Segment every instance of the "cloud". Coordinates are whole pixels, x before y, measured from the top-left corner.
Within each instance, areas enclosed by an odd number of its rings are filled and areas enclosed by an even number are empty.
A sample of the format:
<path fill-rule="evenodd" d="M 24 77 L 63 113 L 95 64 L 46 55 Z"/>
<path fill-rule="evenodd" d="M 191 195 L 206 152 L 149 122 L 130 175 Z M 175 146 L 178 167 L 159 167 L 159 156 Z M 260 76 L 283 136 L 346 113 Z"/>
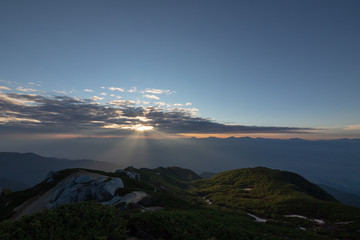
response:
<path fill-rule="evenodd" d="M 11 89 L 5 86 L 0 86 L 0 90 L 11 90 Z"/>
<path fill-rule="evenodd" d="M 170 108 L 171 106 L 171 105 L 164 102 L 156 102 L 152 103 L 159 107 L 165 107 Z"/>
<path fill-rule="evenodd" d="M 165 89 L 165 93 L 168 95 L 170 95 L 176 93 L 176 91 L 166 90 Z"/>
<path fill-rule="evenodd" d="M 111 91 L 117 91 L 124 92 L 124 89 L 122 88 L 112 87 L 107 88 Z"/>
<path fill-rule="evenodd" d="M 158 106 L 166 106 L 166 103 L 164 102 L 156 102 L 154 103 Z"/>
<path fill-rule="evenodd" d="M 144 90 L 139 90 L 135 87 L 133 87 L 128 90 L 129 93 L 140 93 L 144 94 L 148 93 L 148 94 L 152 95 L 156 94 L 157 95 L 163 94 L 170 95 L 177 92 L 175 92 L 175 91 L 163 89 L 148 88 Z"/>
<path fill-rule="evenodd" d="M 161 94 L 165 93 L 164 92 L 164 90 L 160 89 L 147 89 L 143 91 L 145 92 L 143 93 Z"/>
<path fill-rule="evenodd" d="M 100 93 L 100 95 L 106 96 L 108 94 L 106 93 Z"/>
<path fill-rule="evenodd" d="M 142 93 L 146 93 L 157 94 L 164 94 L 164 93 L 168 95 L 175 93 L 175 91 L 160 89 L 144 89 L 146 90 L 142 91 Z"/>
<path fill-rule="evenodd" d="M 12 83 L 10 81 L 0 80 L 0 82 L 7 83 L 5 84 L 11 85 Z"/>
<path fill-rule="evenodd" d="M 40 123 L 40 121 L 35 119 L 23 118 L 16 117 L 12 116 L 7 117 L 5 116 L 6 117 L 2 116 L 4 117 L 0 117 L 0 124 L 2 123 L 19 122 L 25 122 Z"/>
<path fill-rule="evenodd" d="M 103 100 L 104 98 L 103 97 L 93 96 L 91 99 L 95 101 L 99 100 Z"/>
<path fill-rule="evenodd" d="M 41 87 L 41 84 L 39 83 L 32 82 L 28 82 L 29 85 L 33 85 L 36 86 Z"/>
<path fill-rule="evenodd" d="M 312 129 L 307 128 L 285 127 L 273 127 L 234 125 L 223 124 L 209 119 L 196 116 L 199 109 L 179 107 L 168 109 L 163 109 L 169 104 L 159 102 L 154 106 L 138 106 L 142 103 L 141 101 L 121 100 L 114 100 L 107 103 L 101 103 L 93 102 L 104 98 L 94 96 L 90 99 L 82 99 L 66 96 L 53 96 L 29 94 L 9 93 L 8 94 L 0 93 L 0 126 L 1 132 L 17 132 L 46 133 L 66 133 L 77 134 L 81 133 L 101 135 L 102 134 L 128 134 L 131 129 L 137 129 L 136 126 L 143 126 L 144 122 L 155 130 L 163 132 L 175 133 L 305 133 Z"/>
<path fill-rule="evenodd" d="M 127 91 L 130 93 L 134 93 L 138 91 L 137 90 L 136 87 L 133 87 Z"/>
<path fill-rule="evenodd" d="M 183 106 L 183 104 L 177 103 L 172 105 L 176 106 Z"/>
<path fill-rule="evenodd" d="M 136 105 L 136 102 L 135 101 L 125 100 L 113 100 L 108 103 L 112 105 L 123 106 Z"/>
<path fill-rule="evenodd" d="M 168 112 L 160 111 L 156 109 L 152 109 L 146 115 L 147 118 L 152 119 L 153 123 L 159 130 L 164 132 L 179 133 L 247 133 L 289 133 L 300 132 L 305 133 L 305 131 L 310 129 L 301 128 L 285 127 L 261 127 L 255 126 L 233 125 L 228 125 L 220 123 L 215 122 L 205 118 L 195 117 L 193 115 L 193 111 L 197 112 L 197 109 L 191 109 L 187 110 L 181 109 L 174 109 Z"/>
<path fill-rule="evenodd" d="M 193 103 L 188 102 L 184 105 L 189 106 L 193 105 L 191 104 Z"/>
<path fill-rule="evenodd" d="M 67 93 L 68 92 L 64 91 L 53 90 L 53 92 L 58 94 L 62 94 L 66 95 Z"/>
<path fill-rule="evenodd" d="M 34 102 L 25 99 L 21 97 L 18 97 L 18 94 L 12 94 L 14 93 L 6 94 L 0 93 L 0 106 L 4 104 L 15 105 L 21 106 L 22 105 L 29 105 L 30 102 Z M 0 108 L 1 111 L 4 108 Z"/>
<path fill-rule="evenodd" d="M 145 98 L 152 99 L 160 100 L 161 99 L 157 96 L 155 95 L 151 95 L 147 94 L 142 96 Z"/>
<path fill-rule="evenodd" d="M 356 130 L 360 130 L 360 124 L 356 124 L 358 125 L 350 125 L 345 127 L 344 130 L 348 130 L 351 131 Z"/>
<path fill-rule="evenodd" d="M 29 88 L 25 88 L 21 86 L 16 88 L 17 91 L 28 92 L 35 92 L 38 90 Z"/>
<path fill-rule="evenodd" d="M 94 92 L 94 90 L 89 89 L 85 89 L 82 91 L 87 92 Z"/>

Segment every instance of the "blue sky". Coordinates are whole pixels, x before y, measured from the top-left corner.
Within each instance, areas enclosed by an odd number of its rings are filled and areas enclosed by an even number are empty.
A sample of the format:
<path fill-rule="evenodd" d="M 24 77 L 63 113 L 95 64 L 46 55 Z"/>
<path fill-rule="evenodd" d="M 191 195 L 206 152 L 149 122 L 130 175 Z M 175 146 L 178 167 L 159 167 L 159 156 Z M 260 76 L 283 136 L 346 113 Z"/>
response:
<path fill-rule="evenodd" d="M 300 133 L 307 128 L 327 128 L 317 135 L 325 138 L 334 137 L 360 137 L 360 44 L 360 3 L 355 1 L 164 1 L 21 1 L 0 1 L 0 87 L 2 94 L 35 94 L 44 96 L 63 95 L 54 91 L 66 91 L 65 96 L 82 99 L 100 97 L 96 102 L 105 105 L 114 100 L 135 101 L 138 106 L 154 106 L 166 109 L 181 108 L 199 118 L 224 125 L 287 127 L 301 128 Z M 3 120 L 3 127 L 22 127 L 22 122 L 10 122 Z M 12 111 L 3 96 L 1 102 Z M 162 90 L 162 94 L 150 92 L 154 89 Z M 24 92 L 19 87 L 37 90 Z M 32 111 L 17 109 L 19 119 L 22 111 Z M 115 90 L 111 91 L 109 87 L 119 88 L 124 91 Z M 136 86 L 137 92 L 128 92 Z M 85 88 L 94 92 L 84 92 Z M 240 129 L 234 132 L 240 135 Z"/>

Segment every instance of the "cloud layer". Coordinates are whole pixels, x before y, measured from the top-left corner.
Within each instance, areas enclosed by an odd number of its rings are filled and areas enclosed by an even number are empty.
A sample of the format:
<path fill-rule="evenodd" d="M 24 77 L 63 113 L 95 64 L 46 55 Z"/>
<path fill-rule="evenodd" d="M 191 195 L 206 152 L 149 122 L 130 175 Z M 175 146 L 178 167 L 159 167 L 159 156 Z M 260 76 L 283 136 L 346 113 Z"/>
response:
<path fill-rule="evenodd" d="M 4 131 L 9 132 L 13 131 L 17 132 L 26 131 L 42 133 L 61 132 L 66 132 L 88 134 L 126 134 L 136 126 L 151 126 L 155 130 L 170 133 L 286 133 L 303 132 L 310 129 L 290 127 L 267 127 L 235 125 L 229 125 L 216 122 L 209 119 L 196 116 L 194 113 L 198 109 L 189 109 L 178 107 L 169 109 L 165 109 L 160 106 L 140 106 L 137 102 L 128 100 L 115 100 L 100 104 L 96 100 L 102 99 L 98 97 L 90 99 L 82 99 L 66 96 L 47 96 L 32 94 L 10 93 L 0 93 L 0 128 Z"/>

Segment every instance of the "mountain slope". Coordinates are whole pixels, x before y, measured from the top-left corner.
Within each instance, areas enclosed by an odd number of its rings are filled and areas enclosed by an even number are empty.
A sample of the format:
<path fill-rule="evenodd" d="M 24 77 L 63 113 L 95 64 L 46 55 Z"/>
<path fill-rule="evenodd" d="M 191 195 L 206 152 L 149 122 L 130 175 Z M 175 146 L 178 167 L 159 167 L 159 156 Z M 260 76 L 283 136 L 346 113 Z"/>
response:
<path fill-rule="evenodd" d="M 28 185 L 14 181 L 2 178 L 0 178 L 0 188 L 7 189 L 11 189 L 12 191 L 16 191 L 28 188 L 30 186 Z"/>
<path fill-rule="evenodd" d="M 332 196 L 319 187 L 309 182 L 301 176 L 294 173 L 258 167 L 223 172 L 210 179 L 199 180 L 192 182 L 192 187 L 201 195 L 220 205 L 256 213 L 266 217 L 276 214 L 296 214 L 317 217 L 323 213 L 321 209 L 317 209 L 317 205 L 322 204 L 338 204 L 337 200 Z M 304 205 L 303 203 L 309 203 Z"/>
<path fill-rule="evenodd" d="M 325 190 L 329 193 L 333 195 L 336 199 L 345 204 L 347 204 L 351 206 L 359 207 L 360 209 L 360 196 L 356 194 L 347 192 L 339 189 L 322 184 L 318 184 L 321 188 Z"/>
<path fill-rule="evenodd" d="M 68 168 L 80 168 L 95 169 L 107 171 L 113 171 L 120 168 L 120 166 L 111 163 L 98 161 L 88 160 L 71 160 L 48 157 L 44 157 L 33 153 L 22 153 L 0 152 L 0 177 L 26 185 L 31 186 L 36 184 L 42 180 L 46 175 L 50 171 L 56 171 Z"/>
<path fill-rule="evenodd" d="M 360 230 L 360 209 L 339 203 L 335 198 L 316 185 L 311 183 L 299 175 L 294 173 L 270 169 L 261 167 L 234 170 L 221 173 L 209 179 L 196 180 L 191 183 L 192 190 L 202 196 L 213 208 L 248 214 L 260 222 L 271 221 L 296 226 L 302 229 L 310 230 L 323 233 L 334 238 L 340 236 L 351 239 L 359 239 L 354 237 L 353 231 Z"/>
<path fill-rule="evenodd" d="M 24 191 L 16 192 L 0 198 L 0 216 L 8 218 L 19 210 L 19 206 L 32 206 L 25 201 L 30 203 L 44 195 L 55 194 L 56 188 L 60 184 L 68 186 L 67 179 L 75 175 L 79 177 L 85 175 L 96 177 L 98 182 L 101 176 L 103 183 L 110 182 L 117 178 L 122 180 L 124 188 L 118 190 L 110 201 L 101 203 L 114 205 L 113 211 L 120 211 L 122 217 L 127 223 L 127 230 L 129 235 L 138 239 L 212 239 L 285 239 L 341 239 L 354 240 L 359 239 L 360 223 L 360 209 L 341 204 L 333 197 L 320 188 L 295 173 L 285 172 L 261 167 L 229 171 L 221 173 L 209 179 L 202 179 L 195 173 L 190 170 L 176 167 L 151 169 L 130 167 L 115 173 L 81 169 L 69 169 L 58 172 L 53 176 L 54 182 L 44 181 L 32 188 Z M 136 202 L 112 201 L 116 199 L 127 199 L 135 192 L 143 192 L 143 198 Z M 7 234 L 11 234 L 10 230 L 15 228 L 11 223 L 5 221 L 6 225 L 0 224 L 0 230 Z M 42 220 L 39 215 L 34 215 L 33 221 Z M 23 227 L 27 234 L 33 234 L 29 228 Z M 77 189 L 86 189 L 82 187 L 76 184 Z M 94 186 L 86 182 L 85 187 Z M 67 222 L 65 213 L 62 220 Z M 100 206 L 97 211 L 102 211 Z"/>

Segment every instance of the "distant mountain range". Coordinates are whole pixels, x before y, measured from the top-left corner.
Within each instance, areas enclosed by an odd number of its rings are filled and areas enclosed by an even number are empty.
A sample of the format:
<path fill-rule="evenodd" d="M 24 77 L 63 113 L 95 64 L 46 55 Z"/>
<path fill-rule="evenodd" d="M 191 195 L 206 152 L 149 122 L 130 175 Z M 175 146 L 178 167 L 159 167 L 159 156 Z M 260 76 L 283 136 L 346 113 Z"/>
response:
<path fill-rule="evenodd" d="M 121 167 L 112 163 L 90 160 L 71 160 L 48 157 L 44 157 L 33 153 L 22 153 L 0 152 L 0 187 L 18 190 L 34 185 L 43 180 L 50 171 L 56 171 L 68 168 L 78 168 L 97 169 L 107 171 L 113 171 Z"/>
<path fill-rule="evenodd" d="M 86 160 L 72 160 L 49 157 L 45 157 L 32 153 L 22 153 L 0 152 L 0 188 L 8 188 L 14 191 L 25 189 L 36 184 L 45 178 L 46 175 L 51 171 L 56 171 L 69 168 L 79 168 L 94 169 L 106 171 L 114 171 L 122 167 L 119 165 L 102 161 Z M 354 206 L 360 207 L 360 195 L 348 188 L 334 185 L 331 186 L 323 184 L 319 184 L 323 189 L 332 194 L 335 198 L 344 203 Z M 218 173 L 210 172 L 204 172 L 199 175 L 203 178 L 210 178 L 216 175 Z"/>
<path fill-rule="evenodd" d="M 0 178 L 0 187 L 3 188 L 11 189 L 13 191 L 17 191 L 31 187 L 30 185 L 26 185 L 26 184 L 10 180 L 2 178 Z"/>
<path fill-rule="evenodd" d="M 151 168 L 177 166 L 194 170 L 196 172 L 220 172 L 233 169 L 262 166 L 298 173 L 310 180 L 310 181 L 360 195 L 360 179 L 358 175 L 360 167 L 360 139 L 315 140 L 289 139 L 238 138 L 233 137 L 224 139 L 216 138 L 198 138 L 164 139 L 100 138 L 46 139 L 23 140 L 19 139 L 14 140 L 4 138 L 0 139 L 0 152 L 33 152 L 41 155 L 69 159 L 89 159 L 114 163 L 123 168 L 130 166 Z"/>

